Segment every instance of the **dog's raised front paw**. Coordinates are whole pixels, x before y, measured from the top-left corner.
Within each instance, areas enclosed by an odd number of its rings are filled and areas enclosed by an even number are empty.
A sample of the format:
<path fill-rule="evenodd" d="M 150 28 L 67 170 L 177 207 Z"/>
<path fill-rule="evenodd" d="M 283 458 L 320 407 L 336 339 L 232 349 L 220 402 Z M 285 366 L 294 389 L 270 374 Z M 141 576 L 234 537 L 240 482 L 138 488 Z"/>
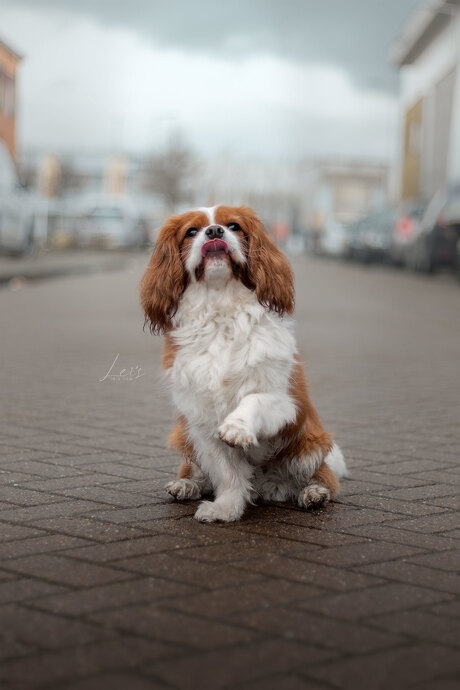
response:
<path fill-rule="evenodd" d="M 303 489 L 300 492 L 298 499 L 298 505 L 307 509 L 319 507 L 328 503 L 331 497 L 331 493 L 329 488 L 319 483 L 313 483 L 308 485 Z"/>
<path fill-rule="evenodd" d="M 234 447 L 239 447 L 245 450 L 249 448 L 252 445 L 257 445 L 257 439 L 243 419 L 232 419 L 229 415 L 219 427 L 218 431 L 220 439 L 228 445 Z"/>
<path fill-rule="evenodd" d="M 198 508 L 194 516 L 199 522 L 214 522 L 218 521 L 225 522 L 232 522 L 241 519 L 241 513 L 233 506 L 215 501 L 203 501 Z"/>
<path fill-rule="evenodd" d="M 165 487 L 169 494 L 179 501 L 188 500 L 196 500 L 201 498 L 201 490 L 197 483 L 193 480 L 186 478 L 181 478 L 169 482 Z"/>

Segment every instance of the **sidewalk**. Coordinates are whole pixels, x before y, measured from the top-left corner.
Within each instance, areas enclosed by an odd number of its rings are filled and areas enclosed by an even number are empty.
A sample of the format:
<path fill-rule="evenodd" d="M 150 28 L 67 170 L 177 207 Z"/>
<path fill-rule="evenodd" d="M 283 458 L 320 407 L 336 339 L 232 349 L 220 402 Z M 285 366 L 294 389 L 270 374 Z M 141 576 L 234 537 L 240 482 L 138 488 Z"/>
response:
<path fill-rule="evenodd" d="M 124 252 L 110 252 L 79 250 L 60 250 L 44 251 L 35 256 L 25 257 L 10 257 L 0 254 L 0 288 L 8 283 L 14 287 L 27 281 L 33 281 L 75 275 L 84 275 L 106 271 L 117 270 L 125 266 L 131 254 Z"/>
<path fill-rule="evenodd" d="M 165 436 L 175 417 L 159 379 L 162 340 L 143 333 L 136 286 L 148 257 L 134 259 L 121 271 L 26 284 L 23 290 L 0 291 L 3 412 L 0 417 L 0 683 L 1 690 L 157 690 L 217 690 L 386 689 L 454 690 L 460 674 L 460 608 L 458 492 L 460 480 L 458 411 L 460 322 L 458 285 L 399 273 L 303 259 L 296 260 L 298 338 L 308 372 L 312 396 L 327 428 L 333 430 L 352 470 L 339 501 L 311 514 L 289 506 L 251 507 L 241 524 L 201 525 L 191 518 L 197 506 L 170 502 L 162 488 L 178 467 L 178 456 L 166 449 Z M 116 358 L 112 373 L 131 368 L 140 375 L 103 380 Z"/>

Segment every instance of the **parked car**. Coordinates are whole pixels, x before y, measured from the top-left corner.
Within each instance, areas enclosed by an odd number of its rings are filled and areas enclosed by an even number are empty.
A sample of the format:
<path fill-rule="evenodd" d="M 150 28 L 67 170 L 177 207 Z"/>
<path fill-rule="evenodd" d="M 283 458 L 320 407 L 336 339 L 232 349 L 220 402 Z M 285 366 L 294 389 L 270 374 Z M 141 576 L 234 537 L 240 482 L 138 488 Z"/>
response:
<path fill-rule="evenodd" d="M 363 223 L 366 219 L 360 219 L 348 225 L 345 229 L 345 236 L 343 254 L 343 258 L 355 260 L 359 259 L 362 242 Z"/>
<path fill-rule="evenodd" d="M 419 230 L 413 237 L 407 248 L 407 265 L 414 270 L 422 272 L 433 273 L 439 268 L 444 267 L 456 270 L 458 266 L 458 247 L 460 239 L 460 185 L 438 191 L 428 206 L 420 224 Z"/>
<path fill-rule="evenodd" d="M 408 264 L 408 255 L 415 239 L 419 234 L 422 219 L 426 210 L 426 204 L 419 201 L 409 201 L 400 205 L 397 210 L 392 235 L 388 252 L 388 258 L 392 264 L 403 266 Z"/>
<path fill-rule="evenodd" d="M 13 161 L 4 143 L 0 140 L 0 251 L 11 254 L 22 254 L 29 253 L 33 250 L 35 242 L 34 229 L 34 218 L 33 205 L 28 193 L 21 184 Z"/>
<path fill-rule="evenodd" d="M 131 248 L 143 246 L 149 242 L 149 229 L 145 220 L 121 205 L 107 203 L 93 206 L 81 221 L 77 233 L 77 244 L 81 246 L 96 246 L 102 248 Z"/>
<path fill-rule="evenodd" d="M 359 261 L 366 263 L 377 262 L 386 260 L 393 230 L 395 218 L 395 211 L 392 209 L 386 209 L 370 214 L 359 221 L 351 228 L 350 251 L 351 257 Z"/>

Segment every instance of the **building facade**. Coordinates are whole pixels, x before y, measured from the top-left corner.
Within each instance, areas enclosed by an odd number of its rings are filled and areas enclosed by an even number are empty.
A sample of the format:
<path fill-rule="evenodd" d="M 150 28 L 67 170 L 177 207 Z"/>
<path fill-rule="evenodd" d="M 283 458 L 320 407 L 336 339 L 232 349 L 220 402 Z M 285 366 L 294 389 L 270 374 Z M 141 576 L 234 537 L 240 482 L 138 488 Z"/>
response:
<path fill-rule="evenodd" d="M 16 79 L 17 67 L 22 57 L 0 39 L 0 139 L 4 141 L 12 157 L 15 158 L 16 154 L 16 91 Z"/>
<path fill-rule="evenodd" d="M 319 230 L 330 220 L 346 225 L 373 211 L 383 208 L 388 200 L 388 166 L 384 163 L 374 161 L 344 160 L 315 162 L 313 169 L 314 174 L 309 184 L 311 197 L 308 203 L 309 217 L 307 226 Z"/>
<path fill-rule="evenodd" d="M 446 185 L 460 182 L 460 0 L 434 0 L 429 6 L 424 5 L 413 13 L 394 48 L 393 59 L 400 70 L 400 108 L 401 122 L 398 158 L 400 200 L 422 199 L 428 202 L 438 190 Z"/>

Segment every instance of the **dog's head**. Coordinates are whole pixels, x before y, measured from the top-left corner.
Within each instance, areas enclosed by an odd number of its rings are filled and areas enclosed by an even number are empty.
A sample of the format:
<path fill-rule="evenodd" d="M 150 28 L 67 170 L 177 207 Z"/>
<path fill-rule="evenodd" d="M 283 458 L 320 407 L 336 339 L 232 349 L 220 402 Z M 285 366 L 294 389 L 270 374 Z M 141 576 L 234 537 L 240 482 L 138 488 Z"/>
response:
<path fill-rule="evenodd" d="M 202 281 L 217 288 L 225 286 L 229 280 L 239 280 L 250 290 L 255 291 L 259 302 L 269 309 L 282 314 L 292 312 L 294 304 L 294 292 L 292 271 L 286 258 L 273 241 L 251 209 L 244 207 L 217 206 L 213 208 L 204 208 L 174 216 L 168 220 L 159 232 L 156 246 L 140 285 L 141 300 L 147 322 L 154 333 L 166 332 L 171 326 L 171 320 L 177 309 L 180 298 L 190 283 Z"/>

